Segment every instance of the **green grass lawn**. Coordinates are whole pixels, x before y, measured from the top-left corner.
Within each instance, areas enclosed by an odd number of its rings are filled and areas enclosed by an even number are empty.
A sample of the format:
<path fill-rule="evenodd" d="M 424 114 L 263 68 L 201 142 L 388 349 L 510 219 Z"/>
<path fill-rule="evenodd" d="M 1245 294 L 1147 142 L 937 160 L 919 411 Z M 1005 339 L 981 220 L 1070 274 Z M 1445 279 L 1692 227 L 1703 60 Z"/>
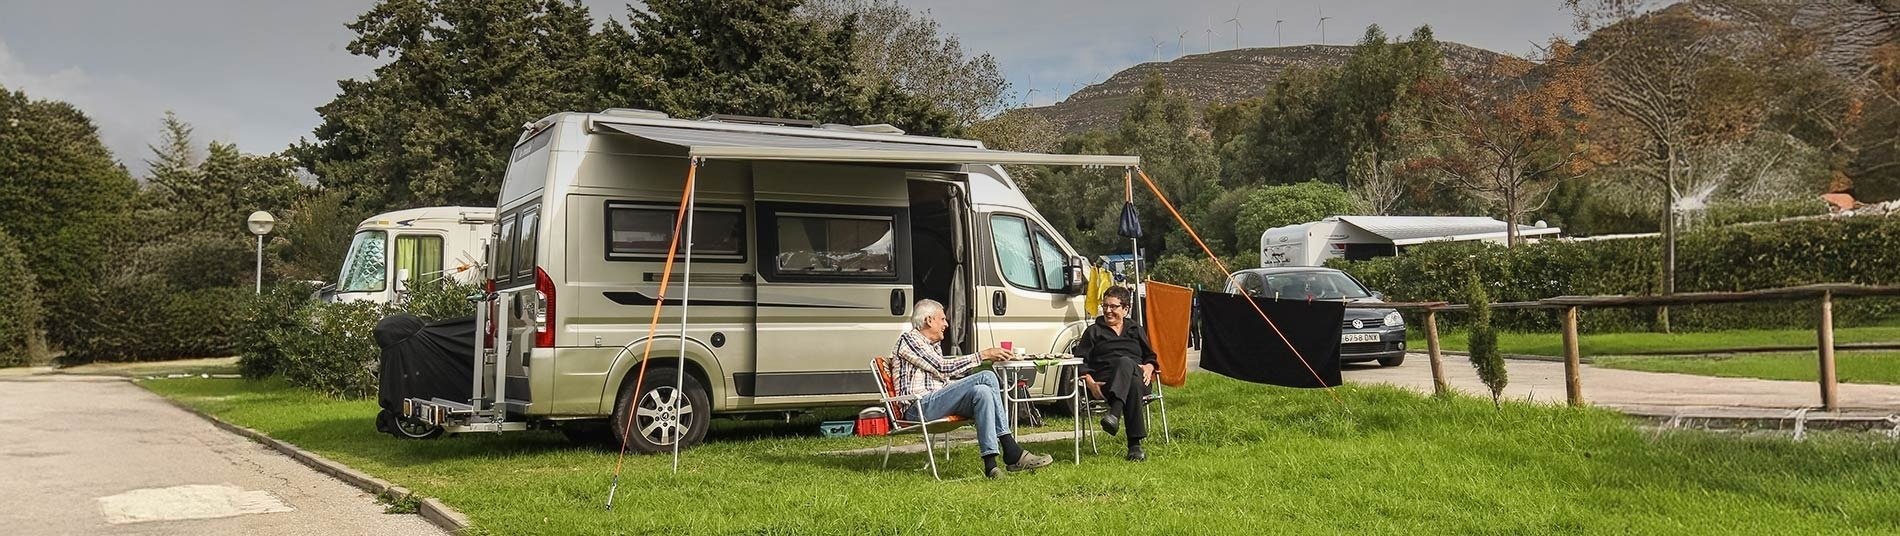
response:
<path fill-rule="evenodd" d="M 1732 330 L 1727 331 L 1664 334 L 1660 333 L 1605 333 L 1580 335 L 1579 348 L 1583 356 L 1617 355 L 1638 352 L 1666 351 L 1687 354 L 1732 348 L 1801 345 L 1813 346 L 1817 343 L 1814 330 Z M 1500 351 L 1507 354 L 1563 356 L 1561 332 L 1547 333 L 1499 333 Z M 1867 327 L 1840 328 L 1835 331 L 1836 344 L 1887 342 L 1900 342 L 1900 326 L 1872 326 Z M 1468 347 L 1468 332 L 1443 332 L 1440 345 L 1446 350 L 1465 351 Z M 1424 350 L 1424 335 L 1419 332 L 1408 333 L 1408 338 L 1415 350 Z"/>
<path fill-rule="evenodd" d="M 1814 352 L 1787 352 L 1781 353 L 1744 354 L 1716 356 L 1614 357 L 1593 359 L 1593 365 L 1601 367 L 1656 372 L 1668 372 L 1725 377 L 1740 377 L 1778 380 L 1818 381 L 1818 360 Z M 1846 383 L 1900 384 L 1900 352 L 1884 351 L 1841 351 L 1836 354 L 1836 369 L 1838 381 Z"/>
<path fill-rule="evenodd" d="M 1611 412 L 1509 403 L 1498 409 L 1472 398 L 1433 399 L 1378 385 L 1341 387 L 1337 404 L 1324 392 L 1260 386 L 1196 372 L 1188 387 L 1168 392 L 1176 443 L 1152 444 L 1149 463 L 1125 463 L 1118 441 L 1074 467 L 1067 442 L 1031 445 L 1032 450 L 1057 455 L 1057 466 L 995 482 L 979 479 L 974 447 L 960 445 L 945 477 L 966 480 L 938 483 L 922 470 L 922 454 L 892 456 L 892 470 L 879 470 L 879 456 L 823 456 L 819 452 L 882 444 L 877 438 L 815 438 L 812 420 L 735 422 L 716 425 L 707 444 L 684 453 L 681 473 L 673 474 L 667 456 L 629 456 L 614 511 L 602 510 L 615 461 L 613 452 L 570 444 L 554 431 L 399 441 L 373 431 L 373 402 L 332 400 L 278 383 L 189 378 L 140 382 L 154 391 L 448 502 L 487 533 L 957 533 L 1498 533 L 1892 533 L 1900 530 L 1900 443 L 1869 435 L 1818 434 L 1801 443 L 1780 437 L 1731 436 L 1692 431 L 1646 432 Z"/>

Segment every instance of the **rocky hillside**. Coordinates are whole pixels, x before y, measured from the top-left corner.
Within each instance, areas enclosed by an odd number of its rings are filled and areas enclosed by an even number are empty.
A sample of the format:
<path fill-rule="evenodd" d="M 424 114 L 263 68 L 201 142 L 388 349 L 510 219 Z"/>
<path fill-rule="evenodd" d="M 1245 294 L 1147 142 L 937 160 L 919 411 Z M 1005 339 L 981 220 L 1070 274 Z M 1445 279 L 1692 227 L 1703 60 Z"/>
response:
<path fill-rule="evenodd" d="M 1353 50 L 1351 45 L 1303 45 L 1296 46 L 1237 49 L 1185 56 L 1171 61 L 1142 63 L 1116 73 L 1107 80 L 1081 89 L 1062 102 L 1047 106 L 1021 109 L 1018 113 L 1032 113 L 1049 119 L 1066 133 L 1114 129 L 1123 111 L 1137 95 L 1143 82 L 1152 74 L 1160 74 L 1173 88 L 1183 91 L 1200 105 L 1233 102 L 1262 95 L 1270 84 L 1290 68 L 1316 69 L 1343 65 Z M 1441 43 L 1447 68 L 1456 73 L 1464 73 L 1485 67 L 1507 55 L 1455 43 Z"/>

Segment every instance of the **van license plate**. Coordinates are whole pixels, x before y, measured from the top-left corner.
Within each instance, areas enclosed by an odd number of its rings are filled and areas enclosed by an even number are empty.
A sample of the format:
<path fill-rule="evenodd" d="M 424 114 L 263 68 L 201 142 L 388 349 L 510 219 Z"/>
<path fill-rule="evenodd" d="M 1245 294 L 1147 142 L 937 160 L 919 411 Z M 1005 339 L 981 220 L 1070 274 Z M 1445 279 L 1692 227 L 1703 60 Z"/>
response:
<path fill-rule="evenodd" d="M 1376 333 L 1348 333 L 1342 334 L 1341 343 L 1345 344 L 1356 343 L 1373 343 L 1380 342 L 1380 335 Z"/>

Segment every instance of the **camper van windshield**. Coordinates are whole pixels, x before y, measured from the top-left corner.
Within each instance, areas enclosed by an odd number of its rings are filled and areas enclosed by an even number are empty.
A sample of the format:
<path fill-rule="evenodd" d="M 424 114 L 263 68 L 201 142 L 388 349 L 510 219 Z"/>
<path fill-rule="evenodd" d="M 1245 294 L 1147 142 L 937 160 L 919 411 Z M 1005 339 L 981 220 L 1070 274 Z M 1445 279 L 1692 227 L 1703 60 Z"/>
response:
<path fill-rule="evenodd" d="M 385 287 L 387 254 L 386 250 L 387 234 L 380 230 L 360 232 L 356 234 L 345 257 L 337 287 L 337 292 L 381 292 Z"/>
<path fill-rule="evenodd" d="M 1328 271 L 1313 271 L 1311 272 L 1298 272 L 1263 274 L 1264 286 L 1256 292 L 1262 297 L 1282 299 L 1354 299 L 1370 297 L 1370 293 L 1357 282 L 1343 273 Z"/>

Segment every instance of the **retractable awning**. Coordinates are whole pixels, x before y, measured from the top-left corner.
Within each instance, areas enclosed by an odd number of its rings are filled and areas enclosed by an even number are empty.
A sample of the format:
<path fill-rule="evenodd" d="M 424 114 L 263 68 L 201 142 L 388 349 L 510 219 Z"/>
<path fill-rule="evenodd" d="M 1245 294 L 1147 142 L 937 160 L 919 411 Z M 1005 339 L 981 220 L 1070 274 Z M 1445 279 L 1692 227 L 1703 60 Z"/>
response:
<path fill-rule="evenodd" d="M 1391 240 L 1394 245 L 1403 246 L 1428 242 L 1452 240 L 1479 240 L 1505 237 L 1509 228 L 1505 222 L 1487 217 L 1430 217 L 1408 216 L 1340 216 L 1339 220 L 1374 234 Z M 1560 233 L 1559 228 L 1518 225 L 1518 234 L 1525 237 Z"/>
<path fill-rule="evenodd" d="M 893 141 L 826 135 L 826 130 L 814 130 L 796 135 L 745 131 L 699 129 L 620 123 L 595 122 L 596 129 L 640 138 L 654 142 L 684 148 L 690 156 L 726 160 L 780 160 L 877 163 L 944 164 L 1003 164 L 1125 167 L 1139 164 L 1138 156 L 1046 154 L 991 150 L 969 145 L 955 144 L 953 140 L 920 137 L 919 142 Z"/>

